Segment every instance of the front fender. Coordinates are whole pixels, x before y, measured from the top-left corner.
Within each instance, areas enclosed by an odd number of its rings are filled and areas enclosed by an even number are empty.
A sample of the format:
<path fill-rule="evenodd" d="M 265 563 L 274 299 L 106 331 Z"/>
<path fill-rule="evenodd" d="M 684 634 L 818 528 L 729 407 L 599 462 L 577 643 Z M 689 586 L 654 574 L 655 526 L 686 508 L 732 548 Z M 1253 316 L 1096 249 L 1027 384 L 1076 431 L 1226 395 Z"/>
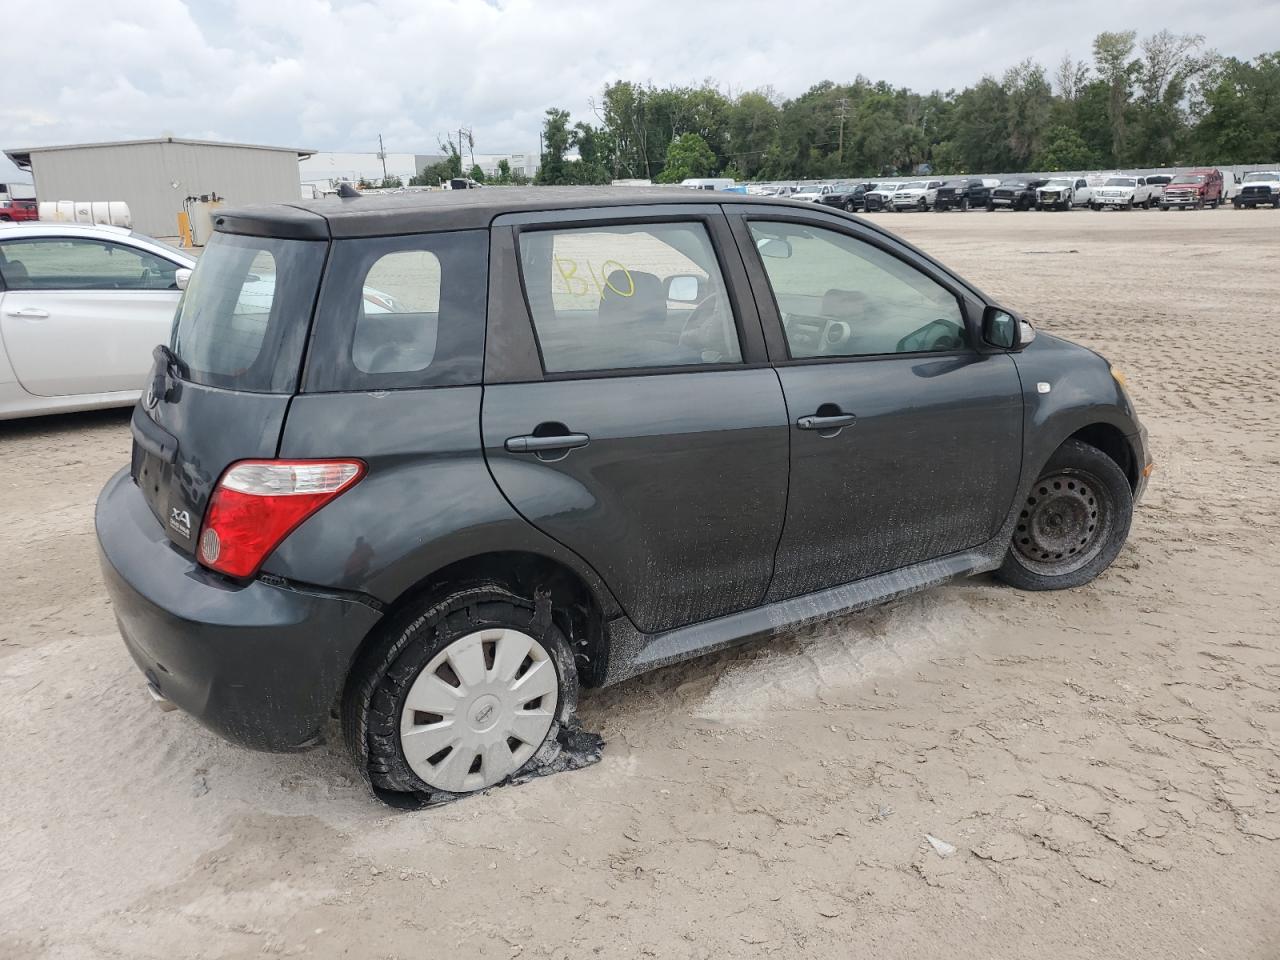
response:
<path fill-rule="evenodd" d="M 1036 339 L 1015 357 L 1024 392 L 1024 481 L 1029 482 L 1038 476 L 1046 462 L 1064 441 L 1083 428 L 1098 424 L 1113 425 L 1132 445 L 1143 429 L 1128 396 L 1112 375 L 1109 362 L 1091 350 L 1047 334 L 1038 333 Z"/>

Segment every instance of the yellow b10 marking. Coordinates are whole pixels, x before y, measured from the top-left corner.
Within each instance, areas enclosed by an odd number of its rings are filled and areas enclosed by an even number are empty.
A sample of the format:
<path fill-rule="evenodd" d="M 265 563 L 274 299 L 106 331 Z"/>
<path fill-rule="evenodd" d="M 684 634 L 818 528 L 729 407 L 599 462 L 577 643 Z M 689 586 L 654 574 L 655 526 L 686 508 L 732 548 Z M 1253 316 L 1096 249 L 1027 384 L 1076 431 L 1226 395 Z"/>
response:
<path fill-rule="evenodd" d="M 632 297 L 636 289 L 634 280 L 628 269 L 615 260 L 609 259 L 602 262 L 599 266 L 599 276 L 590 261 L 585 262 L 591 281 L 578 275 L 579 264 L 576 260 L 556 256 L 554 259 L 557 270 L 565 283 L 567 291 L 574 296 L 582 296 L 588 293 L 593 285 L 600 298 L 604 296 L 605 287 L 620 297 Z M 628 289 L 621 289 L 613 283 L 612 275 L 620 271 L 625 276 Z M 614 271 L 607 270 L 610 265 L 616 267 Z"/>

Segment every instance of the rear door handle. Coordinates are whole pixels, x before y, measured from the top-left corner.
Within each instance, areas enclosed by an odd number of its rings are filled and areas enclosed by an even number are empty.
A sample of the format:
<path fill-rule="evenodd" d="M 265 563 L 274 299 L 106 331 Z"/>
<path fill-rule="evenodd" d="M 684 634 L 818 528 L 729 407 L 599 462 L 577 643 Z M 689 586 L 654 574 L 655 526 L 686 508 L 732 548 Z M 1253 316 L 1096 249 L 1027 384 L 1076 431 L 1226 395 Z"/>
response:
<path fill-rule="evenodd" d="M 10 316 L 32 319 L 42 319 L 50 317 L 48 311 L 37 308 L 19 308 L 6 311 Z"/>
<path fill-rule="evenodd" d="M 590 439 L 588 435 L 579 433 L 570 433 L 561 435 L 545 436 L 538 436 L 530 435 L 513 437 L 506 440 L 504 445 L 507 452 L 520 453 L 536 453 L 549 451 L 568 450 L 582 447 L 588 444 Z"/>
<path fill-rule="evenodd" d="M 800 417 L 797 421 L 797 428 L 805 430 L 815 430 L 819 431 L 836 429 L 854 424 L 856 420 L 856 416 L 852 414 L 841 414 L 825 416 L 813 415 Z"/>

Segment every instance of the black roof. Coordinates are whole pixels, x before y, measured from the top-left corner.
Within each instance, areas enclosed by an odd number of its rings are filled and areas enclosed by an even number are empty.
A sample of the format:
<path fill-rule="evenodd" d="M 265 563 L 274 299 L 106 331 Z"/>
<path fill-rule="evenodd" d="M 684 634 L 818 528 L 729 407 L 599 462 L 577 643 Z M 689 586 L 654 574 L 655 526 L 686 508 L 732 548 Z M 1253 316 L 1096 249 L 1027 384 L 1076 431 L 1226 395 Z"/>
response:
<path fill-rule="evenodd" d="M 347 199 L 332 198 L 247 206 L 218 211 L 213 220 L 221 232 L 302 239 L 350 238 L 466 229 L 487 228 L 495 218 L 503 214 L 651 204 L 748 203 L 795 209 L 793 200 L 679 188 L 647 187 L 544 187 L 521 188 L 491 187 L 477 189 L 368 195 Z"/>

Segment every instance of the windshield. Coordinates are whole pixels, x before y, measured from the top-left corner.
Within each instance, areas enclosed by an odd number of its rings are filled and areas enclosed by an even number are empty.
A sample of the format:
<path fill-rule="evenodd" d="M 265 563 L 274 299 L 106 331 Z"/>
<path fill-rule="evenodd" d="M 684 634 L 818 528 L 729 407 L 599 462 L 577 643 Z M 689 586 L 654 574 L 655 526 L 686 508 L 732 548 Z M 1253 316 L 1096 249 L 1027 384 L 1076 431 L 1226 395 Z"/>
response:
<path fill-rule="evenodd" d="M 1112 177 L 1106 181 L 1105 186 L 1136 187 L 1136 179 L 1124 177 Z"/>
<path fill-rule="evenodd" d="M 894 183 L 885 183 L 887 184 L 882 184 L 877 188 L 879 192 L 893 192 L 898 188 L 898 184 Z"/>
<path fill-rule="evenodd" d="M 1052 179 L 1046 182 L 1044 186 L 1047 188 L 1070 188 L 1073 184 L 1073 180 L 1064 178 L 1062 179 Z"/>
<path fill-rule="evenodd" d="M 1028 181 L 1016 179 L 1000 181 L 1002 186 L 1016 187 L 1025 187 Z"/>
<path fill-rule="evenodd" d="M 1184 175 L 1179 175 L 1181 176 L 1174 177 L 1171 183 L 1176 184 L 1198 184 L 1204 182 L 1204 176 Z"/>
<path fill-rule="evenodd" d="M 293 393 L 327 246 L 322 242 L 261 238 L 215 233 L 197 262 L 175 316 L 171 348 L 185 368 L 184 378 L 204 385 L 261 393 Z"/>
<path fill-rule="evenodd" d="M 190 262 L 193 258 L 190 252 L 179 249 L 163 241 L 137 231 L 131 231 L 130 236 L 160 248 L 172 256 L 185 262 Z"/>
<path fill-rule="evenodd" d="M 1280 179 L 1280 174 L 1273 172 L 1253 172 L 1245 175 L 1243 182 L 1272 181 Z"/>

